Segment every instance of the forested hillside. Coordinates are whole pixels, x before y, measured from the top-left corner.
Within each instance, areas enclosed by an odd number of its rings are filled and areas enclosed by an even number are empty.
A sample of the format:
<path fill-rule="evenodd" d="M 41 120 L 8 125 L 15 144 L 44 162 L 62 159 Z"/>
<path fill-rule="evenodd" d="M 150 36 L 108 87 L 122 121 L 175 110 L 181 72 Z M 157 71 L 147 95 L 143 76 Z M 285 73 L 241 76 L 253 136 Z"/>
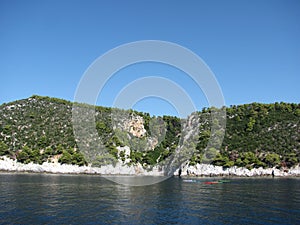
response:
<path fill-rule="evenodd" d="M 101 154 L 91 159 L 84 152 L 80 152 L 73 133 L 72 118 L 72 102 L 54 98 L 37 96 L 32 96 L 30 98 L 0 105 L 0 155 L 7 155 L 23 163 L 34 162 L 39 163 L 57 160 L 61 163 L 84 165 L 88 163 L 98 166 L 105 164 L 116 163 L 118 159 L 129 164 L 140 163 L 145 166 L 156 164 L 174 153 L 178 147 L 182 133 L 181 127 L 186 120 L 170 116 L 152 117 L 147 113 L 137 112 L 132 110 L 128 111 L 96 106 L 95 121 L 98 134 L 108 152 L 107 154 Z M 219 152 L 213 160 L 213 164 L 228 167 L 235 165 L 251 168 L 256 167 L 290 167 L 300 163 L 300 104 L 281 103 L 267 104 L 252 103 L 238 106 L 233 106 L 226 108 L 226 130 L 221 149 L 207 149 L 206 145 L 210 137 L 211 124 L 215 122 L 210 119 L 211 109 L 204 108 L 201 112 L 196 112 L 199 116 L 200 130 L 195 154 L 191 158 L 189 163 L 193 165 L 202 162 L 204 152 Z M 121 115 L 131 115 L 122 117 L 118 122 L 121 129 L 113 129 L 116 122 L 112 118 L 112 110 L 116 110 Z"/>
<path fill-rule="evenodd" d="M 227 115 L 225 135 L 220 152 L 212 163 L 228 167 L 235 165 L 250 168 L 264 166 L 262 167 L 284 166 L 291 167 L 300 162 L 300 104 L 279 103 L 271 104 L 265 104 L 254 103 L 236 106 L 232 106 L 226 109 Z M 209 136 L 209 130 L 207 134 L 200 134 L 200 136 Z M 197 161 L 194 156 L 193 163 Z M 208 112 L 203 110 L 202 113 Z"/>

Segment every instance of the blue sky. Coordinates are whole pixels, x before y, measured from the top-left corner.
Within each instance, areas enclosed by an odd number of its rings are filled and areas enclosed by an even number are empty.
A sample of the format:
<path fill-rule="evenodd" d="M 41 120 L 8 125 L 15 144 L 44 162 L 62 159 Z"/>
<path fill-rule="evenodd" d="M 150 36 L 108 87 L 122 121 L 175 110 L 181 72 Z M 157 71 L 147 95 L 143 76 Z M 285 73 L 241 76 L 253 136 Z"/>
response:
<path fill-rule="evenodd" d="M 300 2 L 290 0 L 214 1 L 100 1 L 57 0 L 33 1 L 0 0 L 0 76 L 1 82 L 0 103 L 26 98 L 35 94 L 73 100 L 78 83 L 91 63 L 109 50 L 126 43 L 143 40 L 161 40 L 176 43 L 189 49 L 201 57 L 214 73 L 222 90 L 226 106 L 254 102 L 270 103 L 283 101 L 300 103 L 299 85 L 300 80 Z M 97 104 L 112 107 L 116 94 L 129 83 L 146 76 L 159 76 L 167 78 L 179 84 L 189 94 L 197 109 L 208 106 L 205 96 L 193 83 L 186 74 L 169 66 L 152 63 L 141 63 L 124 69 L 113 75 L 99 96 Z M 167 101 L 156 98 L 146 98 L 133 106 L 137 110 L 147 111 L 157 115 L 166 114 L 177 115 L 175 108 Z"/>

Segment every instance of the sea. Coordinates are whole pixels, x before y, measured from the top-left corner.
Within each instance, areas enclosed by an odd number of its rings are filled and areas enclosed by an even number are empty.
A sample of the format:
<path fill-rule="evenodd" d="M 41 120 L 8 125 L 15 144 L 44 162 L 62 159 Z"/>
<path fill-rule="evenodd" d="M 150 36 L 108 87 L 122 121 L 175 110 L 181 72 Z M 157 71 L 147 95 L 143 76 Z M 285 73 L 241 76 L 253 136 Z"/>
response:
<path fill-rule="evenodd" d="M 184 178 L 172 177 L 161 182 L 144 186 L 129 186 L 115 183 L 101 176 L 95 175 L 76 175 L 0 173 L 0 224 L 300 224 L 300 178 L 230 178 L 223 182 L 209 184 L 205 182 L 215 181 L 222 178 Z"/>

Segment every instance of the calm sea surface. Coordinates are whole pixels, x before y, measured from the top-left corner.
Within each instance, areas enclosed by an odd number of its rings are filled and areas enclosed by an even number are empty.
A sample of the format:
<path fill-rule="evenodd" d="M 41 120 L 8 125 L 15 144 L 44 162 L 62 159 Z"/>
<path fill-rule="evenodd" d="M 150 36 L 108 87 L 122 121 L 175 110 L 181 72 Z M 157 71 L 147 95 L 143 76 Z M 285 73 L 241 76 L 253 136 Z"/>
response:
<path fill-rule="evenodd" d="M 133 187 L 116 184 L 99 176 L 79 175 L 18 174 L 0 173 L 0 224 L 300 224 L 300 178 L 294 178 L 265 178 L 251 178 L 231 179 L 230 183 L 208 185 L 203 182 L 212 179 L 199 179 L 197 183 L 182 182 L 185 179 L 172 178 L 154 185 Z"/>

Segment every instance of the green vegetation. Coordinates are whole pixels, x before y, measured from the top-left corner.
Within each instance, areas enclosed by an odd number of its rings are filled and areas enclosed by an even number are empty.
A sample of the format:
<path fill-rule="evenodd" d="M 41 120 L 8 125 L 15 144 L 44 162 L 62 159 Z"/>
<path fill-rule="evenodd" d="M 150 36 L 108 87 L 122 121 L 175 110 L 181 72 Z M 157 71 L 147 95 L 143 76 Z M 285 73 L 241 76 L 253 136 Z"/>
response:
<path fill-rule="evenodd" d="M 226 109 L 227 113 L 226 130 L 224 139 L 220 150 L 213 161 L 213 164 L 226 167 L 234 166 L 246 167 L 250 169 L 260 167 L 290 167 L 294 166 L 300 162 L 300 119 L 299 114 L 300 104 L 277 103 L 273 104 L 265 104 L 253 103 L 237 106 L 232 106 Z M 201 155 L 205 149 L 208 140 L 210 136 L 211 121 L 205 125 L 201 133 L 197 148 L 199 153 L 194 155 L 190 163 L 194 164 L 201 161 Z M 207 110 L 203 110 L 202 115 L 209 112 Z"/>
<path fill-rule="evenodd" d="M 73 151 L 75 150 L 70 148 L 66 150 L 63 150 L 62 155 L 59 159 L 58 162 L 62 163 L 63 164 L 70 164 L 82 166 L 87 165 L 87 163 L 83 155 L 79 152 Z"/>
<path fill-rule="evenodd" d="M 9 155 L 11 155 L 11 150 L 10 152 L 9 148 L 4 142 L 0 141 L 0 156 Z"/>
<path fill-rule="evenodd" d="M 76 105 L 85 108 L 95 110 L 96 129 L 103 146 L 93 145 L 95 139 L 87 140 L 85 144 L 95 151 L 95 156 L 90 160 L 78 147 L 73 133 L 72 118 L 72 109 L 73 103 L 61 99 L 37 96 L 30 97 L 30 98 L 0 105 L 0 156 L 6 155 L 24 163 L 34 162 L 41 163 L 51 160 L 56 155 L 60 163 L 83 165 L 87 165 L 87 160 L 95 166 L 99 166 L 107 164 L 115 164 L 118 159 L 124 161 L 129 158 L 129 164 L 140 163 L 146 167 L 154 165 L 171 156 L 180 145 L 180 139 L 184 134 L 180 131 L 185 120 L 170 116 L 152 117 L 147 113 L 143 113 L 132 110 L 127 111 L 99 106 L 95 107 L 76 103 Z M 212 138 L 214 142 L 220 141 L 221 132 L 217 131 L 214 137 L 211 137 L 211 128 L 213 124 L 218 125 L 219 121 L 210 119 L 213 108 L 205 108 L 199 113 L 199 134 L 197 143 L 192 143 L 197 150 L 190 160 L 190 165 L 203 162 L 213 157 L 212 164 L 225 167 L 238 166 L 250 168 L 266 167 L 291 167 L 300 163 L 300 104 L 279 103 L 267 104 L 252 103 L 238 106 L 233 106 L 226 108 L 227 115 L 225 136 L 220 149 L 217 149 L 213 146 L 207 147 L 208 141 Z M 141 117 L 147 133 L 142 137 L 136 137 L 121 129 L 113 129 L 116 123 L 123 124 L 126 119 L 122 114 Z M 124 152 L 119 152 L 118 147 L 130 146 L 130 155 L 125 156 Z M 115 111 L 121 115 L 118 121 L 113 121 L 111 114 Z M 98 150 L 104 147 L 108 151 L 97 154 Z"/>

